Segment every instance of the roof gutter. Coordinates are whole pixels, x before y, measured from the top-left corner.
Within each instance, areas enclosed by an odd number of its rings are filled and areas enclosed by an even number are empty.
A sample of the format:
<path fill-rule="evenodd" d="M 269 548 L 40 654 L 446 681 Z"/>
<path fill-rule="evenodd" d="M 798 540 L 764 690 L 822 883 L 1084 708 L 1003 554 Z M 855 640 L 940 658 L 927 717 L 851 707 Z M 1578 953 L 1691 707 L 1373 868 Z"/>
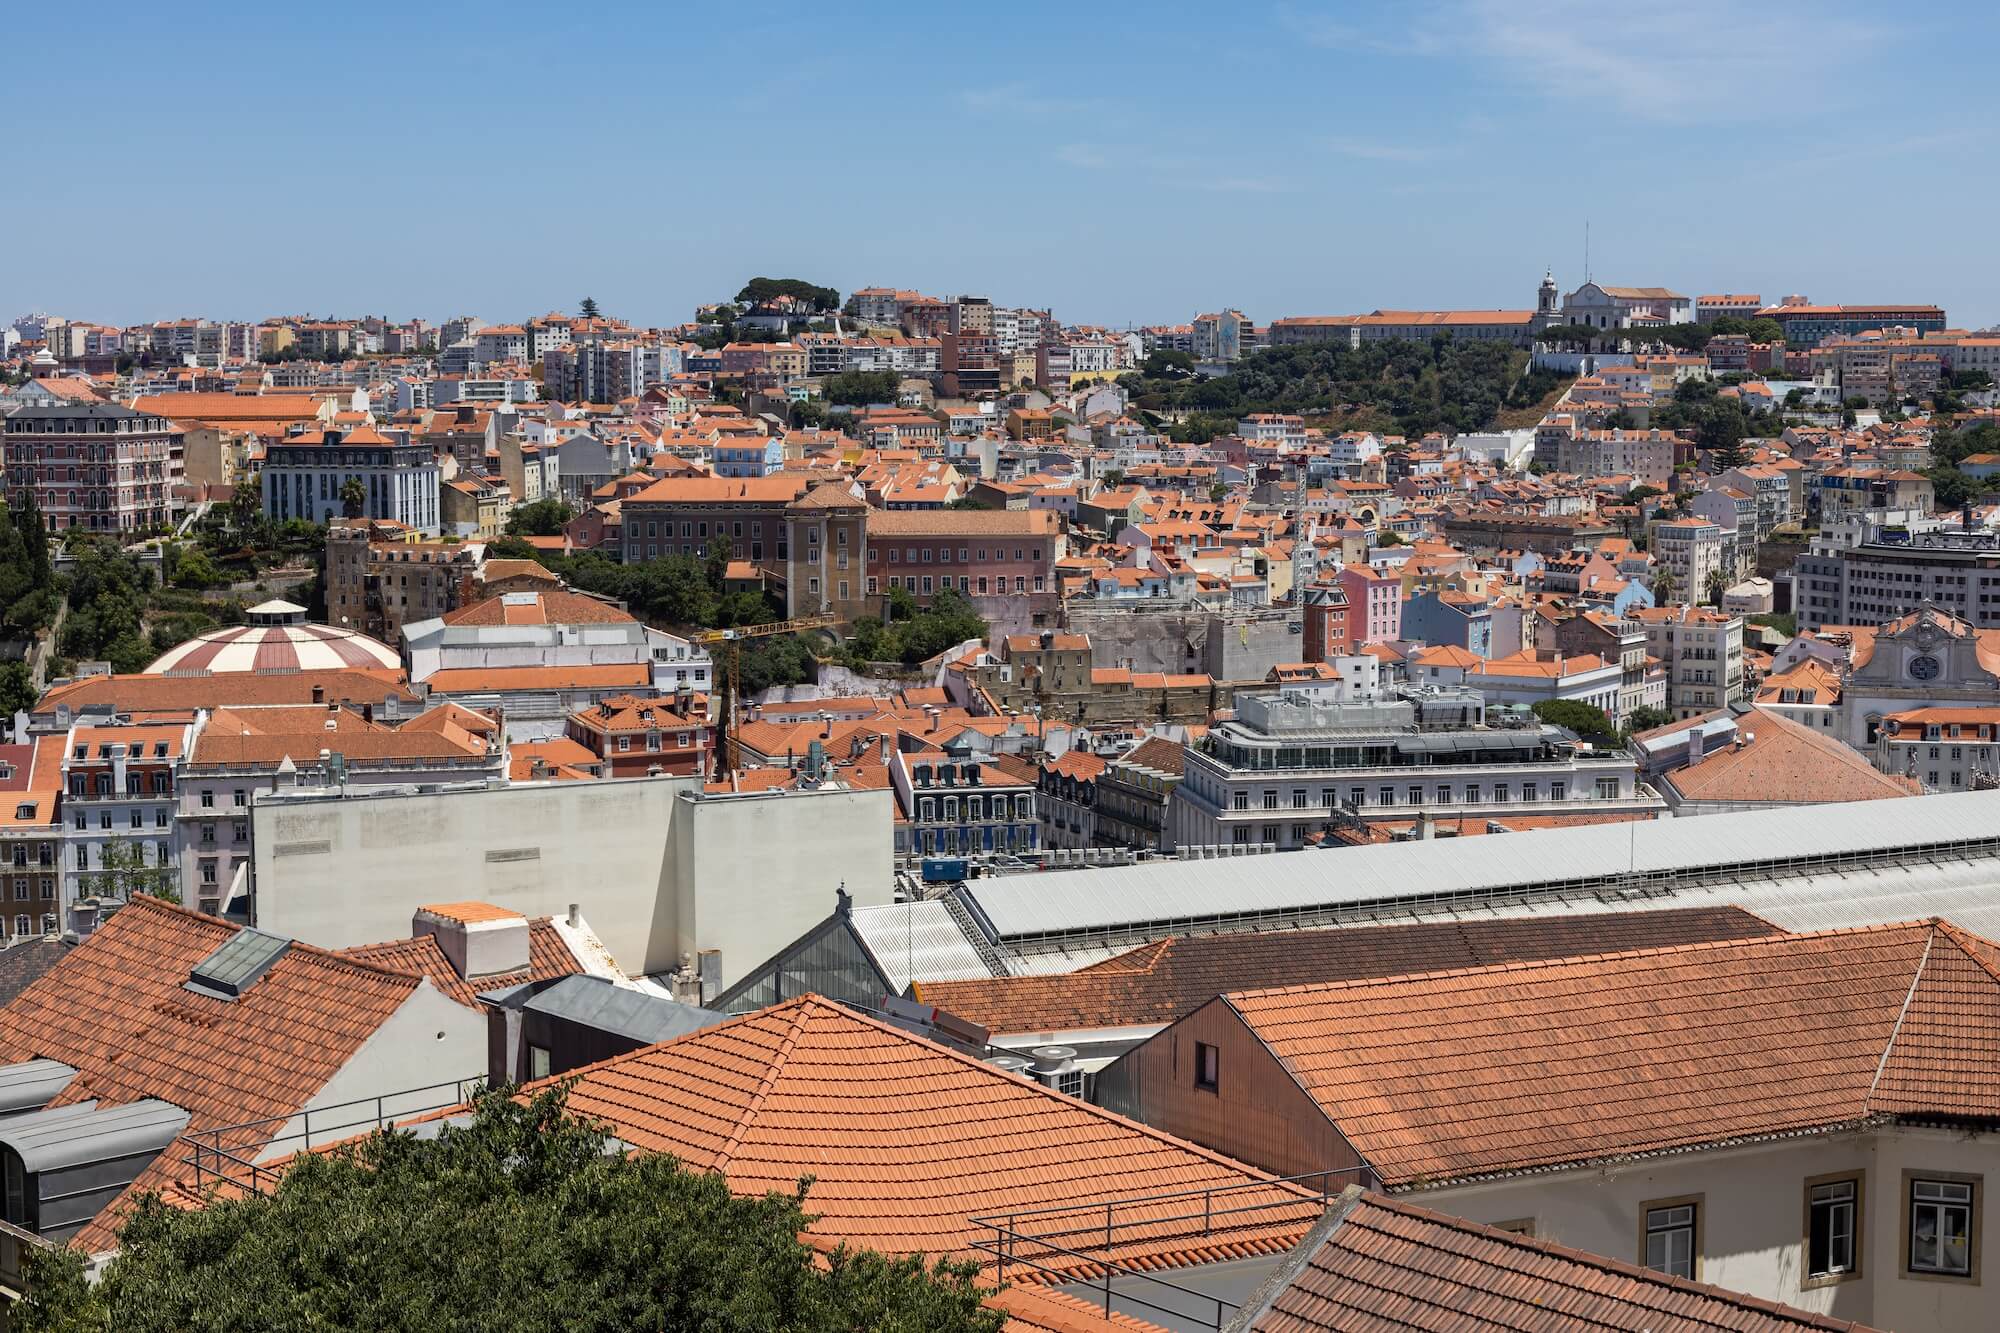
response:
<path fill-rule="evenodd" d="M 1841 1133 L 1870 1130 L 1913 1118 L 1907 1116 L 1877 1113 L 1823 1125 L 1679 1145 L 1643 1152 L 1610 1154 L 1565 1162 L 1544 1164 L 1439 1178 L 1416 1177 L 1406 1182 L 1381 1181 L 1383 1191 L 1398 1196 L 1525 1177 L 1589 1170 L 1607 1171 L 1623 1166 L 1697 1153 L 1756 1146 L 1788 1140 L 1825 1137 Z"/>

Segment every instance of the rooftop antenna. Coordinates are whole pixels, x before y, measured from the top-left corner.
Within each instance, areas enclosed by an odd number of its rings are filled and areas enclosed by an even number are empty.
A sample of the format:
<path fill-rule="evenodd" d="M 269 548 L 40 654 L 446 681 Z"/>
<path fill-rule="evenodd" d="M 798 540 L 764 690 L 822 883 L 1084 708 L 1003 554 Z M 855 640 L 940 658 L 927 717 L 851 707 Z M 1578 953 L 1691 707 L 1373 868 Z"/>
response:
<path fill-rule="evenodd" d="M 1585 225 L 1584 248 L 1584 267 L 1586 284 L 1591 281 L 1590 256 L 1590 222 L 1586 220 Z"/>

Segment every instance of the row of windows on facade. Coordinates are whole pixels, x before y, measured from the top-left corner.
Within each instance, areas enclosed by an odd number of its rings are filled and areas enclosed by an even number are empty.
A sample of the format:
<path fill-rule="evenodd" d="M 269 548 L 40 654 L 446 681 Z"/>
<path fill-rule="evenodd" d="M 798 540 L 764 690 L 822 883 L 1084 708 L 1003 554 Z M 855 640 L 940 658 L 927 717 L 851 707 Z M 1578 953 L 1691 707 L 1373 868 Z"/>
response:
<path fill-rule="evenodd" d="M 150 434 L 162 432 L 168 427 L 166 421 L 158 418 L 144 417 L 110 419 L 68 418 L 24 419 L 7 424 L 8 435 L 48 434 L 63 435 L 116 434 Z"/>
<path fill-rule="evenodd" d="M 1977 1272 L 1977 1178 L 1947 1172 L 1932 1176 L 1910 1172 L 1905 1179 L 1904 1215 L 1906 1219 L 1899 1263 L 1903 1276 L 1974 1279 Z M 1858 1174 L 1850 1177 L 1820 1178 L 1806 1181 L 1803 1285 L 1826 1285 L 1861 1275 L 1865 1177 Z M 1701 1255 L 1705 1200 L 1699 1195 L 1642 1204 L 1645 1266 L 1681 1278 L 1696 1279 Z"/>
<path fill-rule="evenodd" d="M 694 742 L 694 734 L 686 731 L 672 732 L 674 748 L 689 748 Z M 646 736 L 645 749 L 650 752 L 658 752 L 663 748 L 661 732 L 649 732 Z M 629 752 L 632 748 L 633 736 L 622 735 L 617 738 L 616 748 L 618 752 Z"/>
<path fill-rule="evenodd" d="M 56 916 L 51 913 L 41 915 L 41 927 L 39 933 L 34 928 L 34 918 L 28 914 L 18 914 L 13 917 L 12 933 L 17 938 L 25 938 L 38 933 L 42 935 L 52 934 L 56 929 Z"/>
<path fill-rule="evenodd" d="M 87 811 L 78 810 L 73 813 L 73 827 L 80 832 L 89 829 L 89 816 Z M 154 811 L 154 828 L 166 828 L 170 826 L 169 812 L 163 807 Z M 142 810 L 136 808 L 129 811 L 128 828 L 139 829 L 144 827 Z M 112 811 L 106 810 L 98 812 L 98 827 L 102 830 L 110 830 L 113 826 Z"/>
<path fill-rule="evenodd" d="M 1037 825 L 987 825 L 977 828 L 924 828 L 910 831 L 915 852 L 951 854 L 978 851 L 1032 851 L 1038 844 Z"/>
<path fill-rule="evenodd" d="M 1428 799 L 1447 805 L 1461 803 L 1470 804 L 1485 803 L 1487 788 L 1483 783 L 1467 783 L 1461 788 L 1454 784 L 1439 784 L 1433 789 L 1421 784 L 1409 784 L 1403 789 L 1407 805 L 1424 805 Z M 1281 804 L 1279 790 L 1267 788 L 1262 792 L 1260 810 L 1311 809 L 1309 788 L 1293 788 L 1288 807 Z M 1597 799 L 1618 799 L 1622 787 L 1617 777 L 1596 778 L 1593 792 Z M 1514 785 L 1505 782 L 1491 784 L 1491 802 L 1498 804 L 1511 803 Z M 1555 801 L 1568 800 L 1569 786 L 1567 780 L 1551 780 L 1548 784 L 1548 800 Z M 1397 787 L 1385 784 L 1376 788 L 1376 805 L 1396 806 Z M 1348 787 L 1346 805 L 1357 808 L 1366 807 L 1368 789 L 1361 786 Z M 1330 810 L 1340 805 L 1337 789 L 1326 787 L 1318 790 L 1318 806 Z M 1540 782 L 1521 782 L 1520 793 L 1523 803 L 1541 800 Z M 1249 791 L 1237 790 L 1230 793 L 1231 811 L 1251 810 Z"/>
<path fill-rule="evenodd" d="M 92 778 L 82 774 L 71 774 L 69 786 L 70 795 L 79 798 L 91 795 L 108 796 L 114 794 L 114 780 L 112 774 L 100 773 Z M 171 794 L 173 787 L 172 775 L 162 771 L 151 774 L 151 793 L 158 795 Z M 135 796 L 146 793 L 146 775 L 138 773 L 127 773 L 125 779 L 125 794 Z"/>
<path fill-rule="evenodd" d="M 91 844 L 80 843 L 75 845 L 77 870 L 86 871 L 91 870 Z M 158 866 L 171 867 L 174 860 L 171 843 L 160 842 L 155 845 Z M 147 844 L 141 842 L 130 844 L 140 866 L 146 865 Z M 105 859 L 109 849 L 108 845 L 99 854 L 99 869 L 106 868 Z"/>
<path fill-rule="evenodd" d="M 952 576 L 944 576 L 918 575 L 899 576 L 887 575 L 889 587 L 902 587 L 909 591 L 927 594 L 940 590 L 949 591 L 953 587 Z M 1007 581 L 1005 577 L 994 577 L 990 582 L 987 576 L 974 577 L 961 575 L 957 581 L 957 590 L 963 593 L 1007 593 Z M 1023 576 L 1014 576 L 1013 591 L 1017 594 L 1028 592 L 1029 580 Z M 1046 590 L 1044 575 L 1035 575 L 1032 580 L 1033 592 L 1040 593 Z M 877 576 L 870 575 L 867 581 L 869 594 L 876 595 L 879 589 Z"/>
<path fill-rule="evenodd" d="M 1906 1229 L 1900 1262 L 1903 1274 L 1973 1279 L 1978 1269 L 1976 1222 L 1980 1178 L 1963 1174 L 1906 1172 Z M 1865 1173 L 1810 1178 L 1804 1184 L 1803 1280 L 1816 1285 L 1860 1276 Z M 1706 1197 L 1693 1195 L 1641 1203 L 1642 1264 L 1654 1270 L 1690 1280 L 1698 1278 Z M 1192 1077 L 1197 1092 L 1221 1093 L 1220 1049 L 1214 1044 L 1195 1042 Z M 1536 1221 L 1526 1218 L 1499 1223 L 1500 1229 L 1533 1236 Z"/>
<path fill-rule="evenodd" d="M 941 819 L 946 822 L 959 821 L 963 810 L 963 818 L 970 821 L 1020 819 L 1035 818 L 1032 798 L 1024 795 L 1011 798 L 1005 795 L 984 796 L 965 796 L 961 808 L 961 797 L 923 798 L 918 801 L 918 820 L 928 823 Z"/>
<path fill-rule="evenodd" d="M 16 468 L 11 473 L 12 481 L 18 486 L 80 483 L 107 486 L 117 483 L 129 486 L 133 481 L 160 480 L 164 474 L 163 468 L 81 468 L 72 464 L 66 467 Z"/>

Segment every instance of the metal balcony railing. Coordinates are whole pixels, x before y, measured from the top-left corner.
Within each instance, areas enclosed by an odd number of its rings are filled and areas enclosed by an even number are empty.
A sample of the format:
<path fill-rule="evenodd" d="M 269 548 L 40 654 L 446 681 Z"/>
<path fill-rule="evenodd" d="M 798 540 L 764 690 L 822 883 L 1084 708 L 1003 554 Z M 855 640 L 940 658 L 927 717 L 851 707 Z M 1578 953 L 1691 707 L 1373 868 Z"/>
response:
<path fill-rule="evenodd" d="M 184 1150 L 181 1161 L 192 1169 L 197 1193 L 214 1184 L 228 1184 L 252 1193 L 264 1194 L 275 1188 L 289 1168 L 291 1154 L 357 1136 L 466 1103 L 486 1086 L 486 1079 L 475 1077 L 427 1085 L 283 1115 L 225 1125 L 182 1135 L 177 1142 Z M 281 1131 L 296 1120 L 300 1128 L 287 1133 Z M 275 1157 L 272 1151 L 289 1146 L 291 1151 Z"/>
<path fill-rule="evenodd" d="M 1313 1226 L 1345 1184 L 1367 1182 L 1368 1168 L 1356 1167 L 1086 1204 L 1063 1204 L 972 1218 L 972 1224 L 989 1232 L 970 1247 L 988 1256 L 998 1282 L 1023 1281 L 1070 1288 L 1077 1295 L 1086 1284 L 1107 1319 L 1116 1301 L 1167 1317 L 1173 1327 L 1223 1328 L 1237 1304 L 1119 1257 L 1121 1251 L 1136 1258 L 1172 1247 L 1198 1252 L 1261 1238 L 1276 1252 L 1293 1244 Z"/>

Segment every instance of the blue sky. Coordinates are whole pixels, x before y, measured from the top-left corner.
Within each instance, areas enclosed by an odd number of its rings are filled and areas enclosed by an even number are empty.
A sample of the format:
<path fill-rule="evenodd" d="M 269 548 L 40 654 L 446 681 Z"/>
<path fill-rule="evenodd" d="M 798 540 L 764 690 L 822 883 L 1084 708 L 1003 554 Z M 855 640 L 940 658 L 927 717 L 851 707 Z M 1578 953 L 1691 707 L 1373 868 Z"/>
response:
<path fill-rule="evenodd" d="M 1803 292 L 1820 301 L 1937 301 L 1963 326 L 2000 321 L 2000 275 L 1990 258 L 1999 134 L 1985 89 L 2000 49 L 1993 6 L 1687 1 L 1655 6 L 1456 0 L 1387 4 L 664 5 L 653 3 L 148 4 L 33 5 L 9 16 L 6 100 L 15 122 L 0 319 L 33 308 L 116 323 L 193 314 L 245 319 L 290 312 L 517 318 L 594 296 L 607 311 L 644 323 L 673 323 L 755 274 L 988 295 L 1081 321 L 1157 323 L 1232 304 L 1256 318 L 1373 309 L 1526 306 L 1547 265 L 1566 291 L 1580 282 L 1585 218 L 1598 280 L 1686 291 Z"/>

